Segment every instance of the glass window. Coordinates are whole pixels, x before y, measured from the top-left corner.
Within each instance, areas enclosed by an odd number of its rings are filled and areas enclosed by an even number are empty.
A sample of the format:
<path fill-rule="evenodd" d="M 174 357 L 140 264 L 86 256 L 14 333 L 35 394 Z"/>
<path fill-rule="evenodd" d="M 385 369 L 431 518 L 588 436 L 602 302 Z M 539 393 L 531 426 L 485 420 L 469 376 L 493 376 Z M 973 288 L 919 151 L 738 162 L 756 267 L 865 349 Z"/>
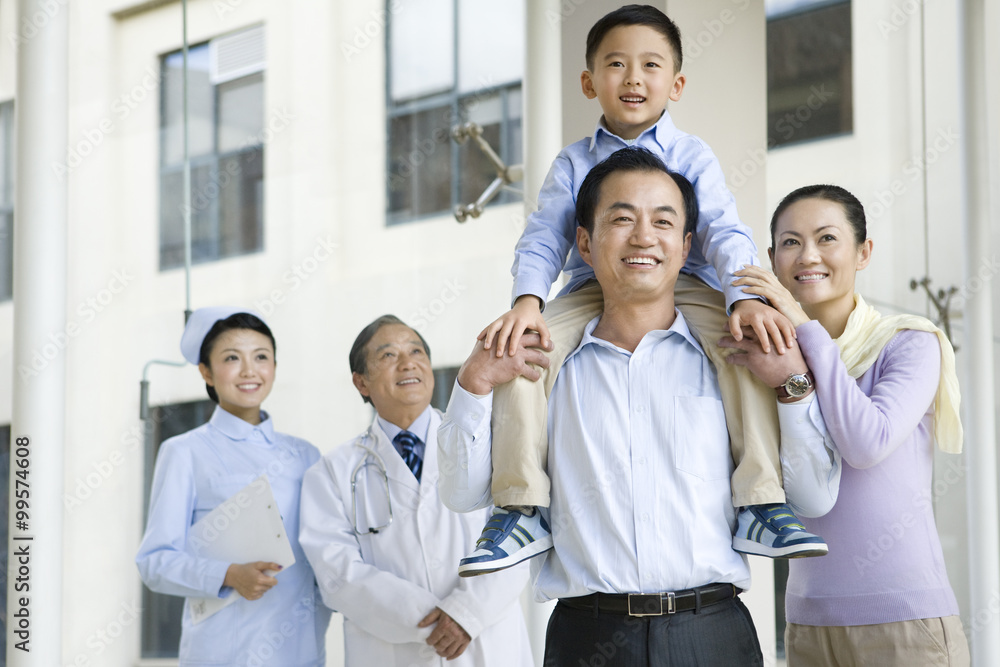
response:
<path fill-rule="evenodd" d="M 767 24 L 768 138 L 769 148 L 814 139 L 852 133 L 853 126 L 851 2 L 816 0 L 766 0 Z"/>
<path fill-rule="evenodd" d="M 388 224 L 393 224 L 442 213 L 476 200 L 496 175 L 492 165 L 471 141 L 460 146 L 451 139 L 451 127 L 469 121 L 481 124 L 485 138 L 507 165 L 521 163 L 521 82 L 524 66 L 524 0 L 508 3 L 484 3 L 479 0 L 416 0 L 393 6 L 387 46 L 388 59 L 387 86 L 388 110 L 387 187 Z M 504 190 L 492 202 L 518 201 L 519 196 Z"/>
<path fill-rule="evenodd" d="M 160 447 L 165 440 L 200 426 L 209 420 L 216 404 L 209 400 L 191 402 L 152 407 L 146 429 L 145 457 L 144 516 L 148 516 L 149 501 L 156 458 Z M 143 586 L 141 644 L 141 658 L 178 658 L 184 598 L 156 593 Z"/>
<path fill-rule="evenodd" d="M 13 267 L 13 258 L 14 172 L 14 102 L 10 101 L 0 105 L 0 301 L 12 299 Z"/>
<path fill-rule="evenodd" d="M 262 45 L 259 59 L 248 64 L 245 58 L 238 62 L 226 57 L 227 46 L 263 40 L 263 31 L 258 27 L 245 32 L 248 38 L 241 39 L 239 34 L 189 48 L 188 63 L 189 151 L 191 163 L 192 262 L 199 263 L 259 251 L 263 246 L 264 83 Z M 180 51 L 167 54 L 162 61 L 160 200 L 160 269 L 164 270 L 182 265 L 184 258 L 183 233 L 183 57 Z"/>

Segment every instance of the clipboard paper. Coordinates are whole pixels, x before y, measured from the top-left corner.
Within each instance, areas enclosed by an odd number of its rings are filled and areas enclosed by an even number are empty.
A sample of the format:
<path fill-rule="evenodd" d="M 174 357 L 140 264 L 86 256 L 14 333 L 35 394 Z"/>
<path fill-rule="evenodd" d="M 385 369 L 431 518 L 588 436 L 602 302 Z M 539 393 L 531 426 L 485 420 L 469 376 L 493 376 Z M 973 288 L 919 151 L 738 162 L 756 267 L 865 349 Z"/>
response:
<path fill-rule="evenodd" d="M 191 527 L 188 537 L 188 551 L 196 556 L 232 563 L 244 563 L 260 561 L 276 562 L 286 568 L 296 562 L 268 477 L 264 473 L 210 512 Z M 192 621 L 196 624 L 242 598 L 237 592 L 232 591 L 226 597 L 188 598 Z"/>

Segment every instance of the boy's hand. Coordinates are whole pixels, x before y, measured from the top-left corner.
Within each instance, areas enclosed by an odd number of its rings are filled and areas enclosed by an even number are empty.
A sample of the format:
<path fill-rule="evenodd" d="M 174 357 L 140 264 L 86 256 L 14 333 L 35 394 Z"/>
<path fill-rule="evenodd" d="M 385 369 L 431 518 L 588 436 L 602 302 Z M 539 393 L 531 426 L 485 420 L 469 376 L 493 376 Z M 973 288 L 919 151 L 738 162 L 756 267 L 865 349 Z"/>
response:
<path fill-rule="evenodd" d="M 729 326 L 730 332 L 736 341 L 741 341 L 743 337 L 742 327 L 747 326 L 753 330 L 759 342 L 764 353 L 770 352 L 769 339 L 773 341 L 778 353 L 783 355 L 787 348 L 793 347 L 795 336 L 794 328 L 790 320 L 775 309 L 756 299 L 745 299 L 735 303 L 729 319 Z"/>
<path fill-rule="evenodd" d="M 510 356 L 515 356 L 522 335 L 531 330 L 536 331 L 541 339 L 541 346 L 549 350 L 550 340 L 550 335 L 541 313 L 541 301 L 533 295 L 522 295 L 516 299 L 512 309 L 489 325 L 476 338 L 484 342 L 484 349 L 490 349 L 493 344 L 495 336 L 497 357 L 502 357 L 506 347 Z"/>

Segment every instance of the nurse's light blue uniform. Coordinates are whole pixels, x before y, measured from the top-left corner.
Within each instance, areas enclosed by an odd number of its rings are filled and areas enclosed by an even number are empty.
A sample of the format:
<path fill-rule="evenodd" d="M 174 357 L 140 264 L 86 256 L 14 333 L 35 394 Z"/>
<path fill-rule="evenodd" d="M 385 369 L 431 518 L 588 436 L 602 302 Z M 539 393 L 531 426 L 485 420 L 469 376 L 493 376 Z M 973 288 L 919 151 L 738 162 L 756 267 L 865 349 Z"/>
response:
<path fill-rule="evenodd" d="M 321 457 L 318 450 L 308 442 L 274 431 L 272 420 L 262 411 L 262 422 L 255 426 L 217 407 L 209 423 L 166 441 L 160 449 L 154 476 L 147 529 L 136 559 L 144 583 L 155 592 L 188 597 L 239 596 L 236 602 L 198 624 L 191 624 L 189 601 L 185 601 L 180 649 L 180 666 L 315 667 L 325 665 L 324 638 L 330 615 L 319 597 L 313 573 L 299 544 L 299 499 L 303 473 Z M 188 531 L 195 522 L 265 472 L 270 482 L 297 562 L 276 575 L 278 583 L 257 601 L 248 601 L 223 583 L 229 563 L 195 557 L 186 550 Z"/>

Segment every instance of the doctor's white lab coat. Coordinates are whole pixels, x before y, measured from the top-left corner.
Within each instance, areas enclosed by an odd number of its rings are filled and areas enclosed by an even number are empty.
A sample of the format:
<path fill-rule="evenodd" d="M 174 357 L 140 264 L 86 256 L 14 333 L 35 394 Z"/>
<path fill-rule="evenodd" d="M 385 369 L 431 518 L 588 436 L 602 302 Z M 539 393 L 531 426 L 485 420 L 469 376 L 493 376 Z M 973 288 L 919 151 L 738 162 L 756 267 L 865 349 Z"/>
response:
<path fill-rule="evenodd" d="M 300 542 L 315 573 L 325 605 L 343 614 L 347 667 L 399 666 L 509 667 L 530 666 L 533 660 L 518 598 L 528 579 L 527 564 L 474 578 L 460 578 L 457 573 L 458 561 L 470 552 L 490 514 L 487 510 L 458 515 L 444 507 L 437 492 L 438 466 L 436 435 L 442 416 L 435 410 L 431 416 L 421 481 L 417 481 L 376 421 L 365 435 L 333 449 L 304 474 L 301 499 Z M 359 445 L 361 440 L 384 460 L 393 515 L 392 524 L 377 534 L 356 535 L 352 508 L 351 477 L 359 463 L 368 453 Z M 417 623 L 438 606 L 467 631 L 473 640 L 457 660 L 446 662 L 425 641 L 433 628 L 418 628 Z M 357 512 L 361 530 L 384 524 L 388 517 L 384 484 L 377 465 L 369 465 L 357 474 Z"/>

